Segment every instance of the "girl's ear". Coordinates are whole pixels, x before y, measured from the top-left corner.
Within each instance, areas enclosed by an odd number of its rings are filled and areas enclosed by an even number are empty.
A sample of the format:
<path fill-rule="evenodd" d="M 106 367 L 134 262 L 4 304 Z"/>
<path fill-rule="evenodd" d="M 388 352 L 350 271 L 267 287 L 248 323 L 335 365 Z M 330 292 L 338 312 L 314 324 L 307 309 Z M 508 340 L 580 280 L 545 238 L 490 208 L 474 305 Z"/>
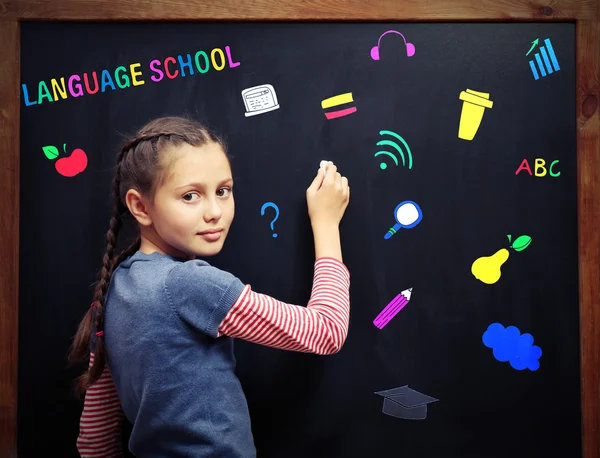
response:
<path fill-rule="evenodd" d="M 142 196 L 137 190 L 131 189 L 126 193 L 126 204 L 130 212 L 138 222 L 140 224 L 144 226 L 150 226 L 152 223 L 152 221 L 147 205 Z"/>

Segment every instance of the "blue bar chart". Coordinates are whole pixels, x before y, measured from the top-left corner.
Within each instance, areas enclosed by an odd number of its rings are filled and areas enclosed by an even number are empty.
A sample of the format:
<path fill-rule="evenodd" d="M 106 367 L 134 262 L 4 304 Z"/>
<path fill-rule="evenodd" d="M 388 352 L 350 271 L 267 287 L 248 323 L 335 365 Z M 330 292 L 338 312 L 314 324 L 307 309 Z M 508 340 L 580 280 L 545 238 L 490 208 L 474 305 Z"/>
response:
<path fill-rule="evenodd" d="M 560 67 L 555 53 L 549 37 L 544 40 L 545 47 L 543 46 L 539 47 L 539 52 L 534 54 L 534 59 L 528 61 L 534 78 L 537 81 L 540 77 L 544 77 L 560 70 Z"/>

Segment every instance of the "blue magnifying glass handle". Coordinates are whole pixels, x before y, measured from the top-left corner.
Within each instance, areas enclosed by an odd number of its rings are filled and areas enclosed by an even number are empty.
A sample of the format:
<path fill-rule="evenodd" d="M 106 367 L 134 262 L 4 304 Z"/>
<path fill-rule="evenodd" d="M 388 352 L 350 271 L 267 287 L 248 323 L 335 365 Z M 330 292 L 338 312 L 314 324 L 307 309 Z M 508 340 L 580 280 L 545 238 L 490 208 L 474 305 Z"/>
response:
<path fill-rule="evenodd" d="M 400 224 L 401 223 L 396 223 L 393 227 L 389 229 L 387 233 L 384 235 L 384 239 L 386 239 L 386 240 L 390 238 L 402 227 Z"/>

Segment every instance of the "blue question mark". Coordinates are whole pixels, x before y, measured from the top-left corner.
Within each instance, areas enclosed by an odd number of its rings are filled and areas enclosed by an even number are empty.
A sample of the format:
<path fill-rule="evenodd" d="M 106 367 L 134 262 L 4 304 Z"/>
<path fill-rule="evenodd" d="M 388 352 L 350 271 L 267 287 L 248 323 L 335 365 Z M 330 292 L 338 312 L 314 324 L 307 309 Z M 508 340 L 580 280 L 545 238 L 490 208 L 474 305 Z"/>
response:
<path fill-rule="evenodd" d="M 277 205 L 272 202 L 267 202 L 262 206 L 261 211 L 261 215 L 264 216 L 266 208 L 271 207 L 275 209 L 276 213 L 276 214 L 273 220 L 271 221 L 270 226 L 273 231 L 274 229 L 274 224 L 277 219 L 278 219 L 279 215 L 279 209 Z M 277 237 L 277 233 L 273 233 L 272 235 L 273 239 Z"/>

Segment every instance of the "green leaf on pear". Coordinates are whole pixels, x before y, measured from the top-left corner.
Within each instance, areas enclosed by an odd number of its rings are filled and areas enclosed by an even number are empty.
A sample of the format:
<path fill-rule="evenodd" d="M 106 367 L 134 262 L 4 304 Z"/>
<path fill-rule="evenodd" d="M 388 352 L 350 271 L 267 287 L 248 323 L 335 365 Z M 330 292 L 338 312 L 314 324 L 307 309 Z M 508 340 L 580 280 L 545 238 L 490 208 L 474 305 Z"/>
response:
<path fill-rule="evenodd" d="M 44 153 L 48 159 L 52 160 L 58 157 L 59 153 L 58 149 L 54 146 L 50 145 L 49 146 L 45 146 L 42 148 Z"/>
<path fill-rule="evenodd" d="M 507 234 L 508 239 L 509 241 L 509 245 L 511 242 L 511 234 Z"/>
<path fill-rule="evenodd" d="M 516 251 L 522 251 L 527 248 L 530 244 L 532 240 L 531 236 L 526 235 L 522 235 L 517 238 L 514 242 L 511 247 L 512 248 Z"/>

